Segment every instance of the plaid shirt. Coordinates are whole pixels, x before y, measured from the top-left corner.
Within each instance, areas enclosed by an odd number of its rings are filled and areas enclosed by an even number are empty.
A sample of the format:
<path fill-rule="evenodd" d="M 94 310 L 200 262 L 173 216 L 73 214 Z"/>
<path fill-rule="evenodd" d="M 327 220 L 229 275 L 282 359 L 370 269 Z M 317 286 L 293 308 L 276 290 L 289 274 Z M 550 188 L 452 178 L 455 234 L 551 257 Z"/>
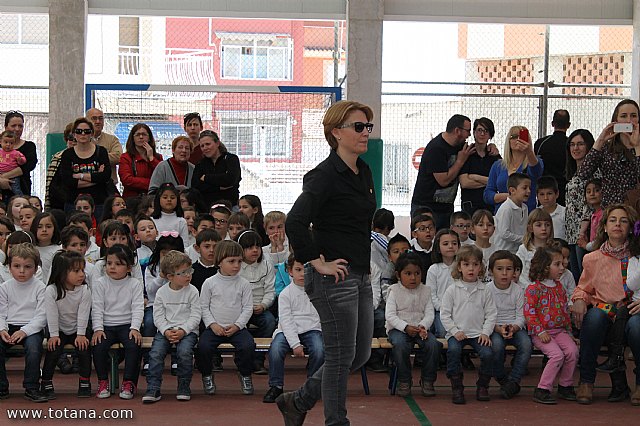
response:
<path fill-rule="evenodd" d="M 58 152 L 52 156 L 51 161 L 47 169 L 46 176 L 46 183 L 45 204 L 44 209 L 49 211 L 50 207 L 50 202 L 49 191 L 50 185 L 58 168 L 62 154 L 64 150 Z"/>

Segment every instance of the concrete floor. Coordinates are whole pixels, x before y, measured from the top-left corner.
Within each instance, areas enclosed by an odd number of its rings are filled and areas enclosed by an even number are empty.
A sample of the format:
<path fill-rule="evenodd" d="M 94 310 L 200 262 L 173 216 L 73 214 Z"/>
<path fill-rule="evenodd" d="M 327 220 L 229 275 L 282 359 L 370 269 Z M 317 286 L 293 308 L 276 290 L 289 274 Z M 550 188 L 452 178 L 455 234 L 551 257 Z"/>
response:
<path fill-rule="evenodd" d="M 534 403 L 531 398 L 540 373 L 540 358 L 531 360 L 529 376 L 525 377 L 520 395 L 509 401 L 500 399 L 497 387 L 492 381 L 491 402 L 479 402 L 474 400 L 476 373 L 471 371 L 465 372 L 467 404 L 463 406 L 453 405 L 450 401 L 451 391 L 444 372 L 439 372 L 436 388 L 438 395 L 433 398 L 422 398 L 418 387 L 414 387 L 412 397 L 406 399 L 387 394 L 388 374 L 368 372 L 371 395 L 364 395 L 359 374 L 352 375 L 349 383 L 348 414 L 353 425 L 534 425 L 585 425 L 638 424 L 640 407 L 632 407 L 629 402 L 613 404 L 606 402 L 609 382 L 607 377 L 599 374 L 595 392 L 596 400 L 590 407 L 562 400 L 556 406 L 545 406 Z M 196 371 L 192 385 L 193 396 L 190 402 L 180 402 L 175 399 L 176 379 L 168 374 L 164 377 L 163 400 L 151 405 L 142 405 L 141 398 L 147 384 L 142 376 L 136 398 L 127 402 L 116 395 L 104 400 L 93 398 L 78 399 L 75 395 L 77 388 L 77 376 L 55 373 L 54 382 L 58 399 L 44 404 L 36 404 L 23 399 L 21 384 L 22 380 L 23 358 L 10 358 L 7 363 L 11 394 L 9 399 L 0 401 L 0 426 L 14 423 L 7 419 L 11 409 L 44 409 L 43 415 L 63 415 L 62 411 L 49 413 L 48 408 L 55 410 L 74 409 L 97 410 L 95 415 L 102 415 L 102 410 L 123 409 L 132 410 L 133 420 L 124 420 L 128 424 L 163 425 L 186 423 L 190 425 L 254 425 L 267 426 L 284 424 L 275 404 L 264 404 L 261 399 L 268 388 L 268 376 L 254 376 L 255 395 L 243 397 L 232 360 L 225 357 L 225 370 L 215 376 L 218 391 L 214 397 L 202 394 L 200 374 Z M 292 359 L 287 362 L 285 389 L 293 389 L 303 383 L 306 374 L 303 360 Z M 308 415 L 305 425 L 323 425 L 324 421 L 321 402 Z M 94 423 L 90 420 L 48 420 L 48 422 L 78 425 Z M 38 421 L 20 420 L 19 424 L 42 424 L 42 420 Z M 628 364 L 628 375 L 633 389 L 632 364 Z M 418 382 L 420 372 L 414 369 L 414 382 Z M 100 424 L 111 424 L 117 421 L 101 419 Z M 95 391 L 96 380 L 94 375 L 92 382 Z"/>

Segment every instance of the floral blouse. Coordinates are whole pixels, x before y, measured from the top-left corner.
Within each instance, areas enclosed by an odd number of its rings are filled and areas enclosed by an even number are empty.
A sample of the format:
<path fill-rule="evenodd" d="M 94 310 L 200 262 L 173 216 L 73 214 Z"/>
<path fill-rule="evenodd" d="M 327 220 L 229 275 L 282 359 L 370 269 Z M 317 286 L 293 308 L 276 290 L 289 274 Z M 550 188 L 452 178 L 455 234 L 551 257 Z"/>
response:
<path fill-rule="evenodd" d="M 580 227 L 581 222 L 591 211 L 586 201 L 585 194 L 585 190 L 588 179 L 584 179 L 576 174 L 567 182 L 565 199 L 566 203 L 565 218 L 565 238 L 568 244 L 576 244 L 579 237 Z M 601 178 L 601 174 L 598 169 L 593 175 L 594 178 Z"/>
<path fill-rule="evenodd" d="M 528 286 L 525 292 L 524 314 L 529 334 L 537 336 L 547 330 L 560 329 L 571 330 L 571 322 L 568 311 L 568 299 L 562 284 L 560 281 L 555 281 L 555 287 L 550 287 L 539 281 L 535 281 Z"/>
<path fill-rule="evenodd" d="M 595 172 L 599 169 L 602 175 L 601 177 L 603 185 L 602 192 L 602 206 L 603 208 L 609 205 L 623 202 L 625 193 L 629 190 L 635 188 L 638 182 L 640 166 L 640 157 L 636 157 L 633 151 L 633 160 L 629 160 L 622 154 L 616 155 L 611 150 L 611 145 L 607 144 L 601 150 L 591 149 L 587 154 L 577 174 L 581 179 L 588 180 L 594 177 Z"/>

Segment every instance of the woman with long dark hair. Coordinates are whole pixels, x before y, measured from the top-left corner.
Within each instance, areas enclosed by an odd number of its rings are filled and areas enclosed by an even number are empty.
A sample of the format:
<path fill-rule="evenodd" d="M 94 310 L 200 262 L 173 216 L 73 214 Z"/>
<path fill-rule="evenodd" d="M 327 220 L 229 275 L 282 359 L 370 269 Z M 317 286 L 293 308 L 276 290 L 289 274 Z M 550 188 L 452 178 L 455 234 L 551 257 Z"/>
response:
<path fill-rule="evenodd" d="M 118 174 L 123 185 L 123 197 L 128 198 L 148 193 L 151 177 L 155 168 L 162 160 L 162 156 L 156 152 L 155 140 L 152 132 L 148 125 L 141 123 L 137 123 L 132 127 L 127 140 L 125 148 L 126 152 L 121 155 L 119 163 Z"/>

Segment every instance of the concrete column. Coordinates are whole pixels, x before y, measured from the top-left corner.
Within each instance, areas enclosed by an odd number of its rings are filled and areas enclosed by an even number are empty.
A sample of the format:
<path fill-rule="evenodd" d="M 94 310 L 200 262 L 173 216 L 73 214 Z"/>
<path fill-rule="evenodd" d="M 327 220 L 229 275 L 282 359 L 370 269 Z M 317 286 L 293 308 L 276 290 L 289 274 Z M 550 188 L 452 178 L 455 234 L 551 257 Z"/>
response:
<path fill-rule="evenodd" d="M 384 0 L 347 0 L 347 72 L 346 97 L 368 105 L 374 110 L 374 129 L 370 138 L 380 138 L 381 93 L 382 77 L 382 43 L 384 4 Z"/>
<path fill-rule="evenodd" d="M 76 118 L 84 115 L 84 83 L 85 61 L 86 28 L 88 5 L 86 0 L 49 0 L 49 133 L 61 133 L 64 129 L 65 125 Z"/>
<path fill-rule="evenodd" d="M 637 101 L 640 99 L 640 0 L 633 0 L 633 31 L 632 54 L 632 65 L 631 88 L 631 98 Z"/>

